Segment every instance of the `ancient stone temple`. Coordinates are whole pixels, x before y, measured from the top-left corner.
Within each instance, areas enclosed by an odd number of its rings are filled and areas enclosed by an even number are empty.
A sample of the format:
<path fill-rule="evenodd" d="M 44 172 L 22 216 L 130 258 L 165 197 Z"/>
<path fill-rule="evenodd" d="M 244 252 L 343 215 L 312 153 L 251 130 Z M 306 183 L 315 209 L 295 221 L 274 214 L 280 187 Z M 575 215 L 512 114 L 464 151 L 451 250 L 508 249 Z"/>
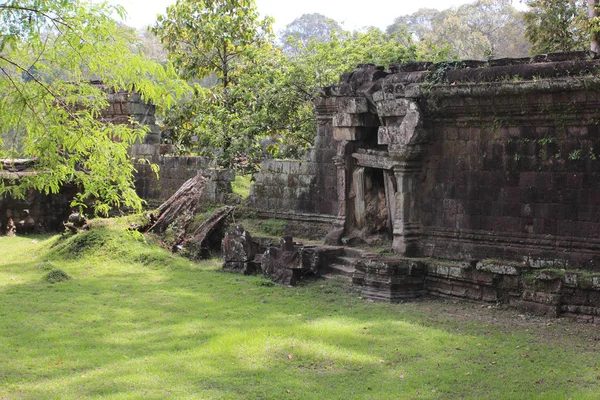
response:
<path fill-rule="evenodd" d="M 581 265 L 600 270 L 595 261 L 600 255 L 600 161 L 596 158 L 600 149 L 600 79 L 598 75 L 600 60 L 587 53 L 540 55 L 534 58 L 493 60 L 488 62 L 470 61 L 437 64 L 415 63 L 393 66 L 388 70 L 372 65 L 364 65 L 342 76 L 340 84 L 328 89 L 328 95 L 317 104 L 319 127 L 315 149 L 297 170 L 283 163 L 272 162 L 257 177 L 254 204 L 257 209 L 281 215 L 312 215 L 314 220 L 333 221 L 326 238 L 328 245 L 356 240 L 372 243 L 391 241 L 395 252 L 402 256 L 462 259 L 500 258 L 511 260 L 530 260 L 548 265 Z"/>
<path fill-rule="evenodd" d="M 414 63 L 392 66 L 388 70 L 372 65 L 363 65 L 341 77 L 340 85 L 326 89 L 326 95 L 317 102 L 319 125 L 315 147 L 303 161 L 269 161 L 257 177 L 252 205 L 259 216 L 284 218 L 324 239 L 328 245 L 348 245 L 324 265 L 324 270 L 342 264 L 364 297 L 375 300 L 396 301 L 425 294 L 505 304 L 548 316 L 568 315 L 600 324 L 600 83 L 600 59 L 593 53 L 544 54 L 533 58 L 443 63 Z M 347 246 L 366 243 L 383 245 L 370 249 L 352 249 Z"/>

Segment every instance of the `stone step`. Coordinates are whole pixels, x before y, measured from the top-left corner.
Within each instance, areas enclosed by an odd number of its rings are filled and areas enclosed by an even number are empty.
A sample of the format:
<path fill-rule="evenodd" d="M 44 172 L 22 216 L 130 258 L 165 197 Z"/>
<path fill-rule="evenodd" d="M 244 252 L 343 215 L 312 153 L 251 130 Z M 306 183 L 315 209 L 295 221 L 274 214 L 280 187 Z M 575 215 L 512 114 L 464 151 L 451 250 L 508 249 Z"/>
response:
<path fill-rule="evenodd" d="M 358 258 L 356 257 L 343 256 L 340 256 L 336 257 L 336 264 L 340 264 L 353 267 Z"/>
<path fill-rule="evenodd" d="M 359 258 L 364 256 L 366 252 L 364 250 L 355 248 L 348 247 L 344 247 L 343 250 L 344 256 L 346 257 Z"/>
<path fill-rule="evenodd" d="M 351 278 L 355 270 L 353 266 L 341 264 L 330 264 L 323 272 L 323 276 L 327 278 L 334 276 L 345 276 Z"/>

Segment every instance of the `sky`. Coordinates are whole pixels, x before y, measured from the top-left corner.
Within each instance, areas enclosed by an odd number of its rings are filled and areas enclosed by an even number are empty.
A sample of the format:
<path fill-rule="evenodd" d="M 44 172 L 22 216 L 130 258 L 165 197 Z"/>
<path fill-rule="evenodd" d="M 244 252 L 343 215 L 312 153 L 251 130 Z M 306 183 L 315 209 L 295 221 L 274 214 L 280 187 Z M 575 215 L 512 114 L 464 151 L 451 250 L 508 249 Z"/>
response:
<path fill-rule="evenodd" d="M 264 16 L 268 15 L 276 19 L 274 29 L 277 33 L 295 19 L 306 13 L 320 13 L 341 23 L 344 28 L 350 30 L 358 29 L 368 26 L 374 26 L 384 29 L 393 22 L 395 18 L 402 15 L 411 14 L 421 8 L 430 8 L 445 9 L 463 4 L 475 2 L 472 0 L 430 0 L 425 2 L 406 0 L 381 0 L 371 3 L 366 1 L 338 0 L 255 0 L 259 11 Z M 128 18 L 125 23 L 136 28 L 141 28 L 154 22 L 157 14 L 163 14 L 167 6 L 175 3 L 175 0 L 110 0 L 111 3 L 124 6 L 128 14 Z M 519 0 L 512 0 L 514 6 L 521 10 L 526 8 Z"/>

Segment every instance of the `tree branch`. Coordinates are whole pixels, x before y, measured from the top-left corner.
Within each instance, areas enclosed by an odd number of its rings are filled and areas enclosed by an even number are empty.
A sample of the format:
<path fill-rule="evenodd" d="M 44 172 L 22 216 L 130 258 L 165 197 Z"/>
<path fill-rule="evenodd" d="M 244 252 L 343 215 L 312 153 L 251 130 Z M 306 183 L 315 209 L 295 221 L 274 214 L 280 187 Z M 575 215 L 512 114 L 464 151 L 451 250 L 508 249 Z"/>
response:
<path fill-rule="evenodd" d="M 38 14 L 56 23 L 66 26 L 68 26 L 67 22 L 62 21 L 60 17 L 54 17 L 45 12 L 34 8 L 18 6 L 14 5 L 0 5 L 0 10 L 13 10 L 30 12 Z"/>

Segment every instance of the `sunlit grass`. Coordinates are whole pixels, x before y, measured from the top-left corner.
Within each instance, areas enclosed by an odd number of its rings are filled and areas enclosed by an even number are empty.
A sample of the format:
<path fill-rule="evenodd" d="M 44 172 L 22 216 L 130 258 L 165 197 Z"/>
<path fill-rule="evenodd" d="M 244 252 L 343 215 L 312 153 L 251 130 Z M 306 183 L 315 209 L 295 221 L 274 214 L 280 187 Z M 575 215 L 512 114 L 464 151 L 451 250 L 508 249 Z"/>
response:
<path fill-rule="evenodd" d="M 197 264 L 170 254 L 134 234 L 124 232 L 125 223 L 99 221 L 89 233 L 67 238 L 45 236 L 33 238 L 0 238 L 0 398 L 21 399 L 115 398 L 242 399 L 355 399 L 442 398 L 531 399 L 596 398 L 599 392 L 600 364 L 596 346 L 599 339 L 594 328 L 562 321 L 522 320 L 517 314 L 470 304 L 456 304 L 439 301 L 391 305 L 366 302 L 348 288 L 344 280 L 318 281 L 294 288 L 267 285 L 262 277 L 222 273 L 218 259 Z M 52 285 L 42 279 L 51 268 L 60 268 L 74 279 Z"/>
<path fill-rule="evenodd" d="M 250 187 L 252 184 L 252 174 L 244 175 L 237 174 L 234 181 L 232 183 L 232 187 L 233 193 L 238 195 L 245 199 L 249 196 L 250 192 Z"/>

